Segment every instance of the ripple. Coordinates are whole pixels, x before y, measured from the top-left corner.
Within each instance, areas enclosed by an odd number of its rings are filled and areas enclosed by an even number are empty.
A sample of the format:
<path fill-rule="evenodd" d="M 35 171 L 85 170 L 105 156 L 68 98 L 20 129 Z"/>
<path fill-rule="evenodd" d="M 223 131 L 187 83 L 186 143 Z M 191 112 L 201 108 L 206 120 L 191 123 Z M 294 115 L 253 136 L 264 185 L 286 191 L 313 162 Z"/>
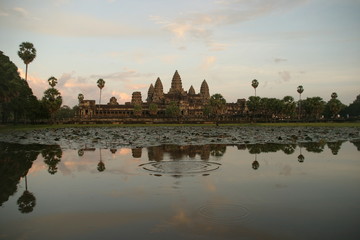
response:
<path fill-rule="evenodd" d="M 247 222 L 249 219 L 249 213 L 248 209 L 244 206 L 236 204 L 219 204 L 211 203 L 206 205 L 199 208 L 199 211 L 200 215 L 208 221 L 224 224 L 230 224 L 234 223 Z"/>
<path fill-rule="evenodd" d="M 160 162 L 151 162 L 139 165 L 141 167 L 145 170 L 148 171 L 160 174 L 200 174 L 216 170 L 221 166 L 221 164 L 213 162 L 195 161 L 162 161 Z"/>

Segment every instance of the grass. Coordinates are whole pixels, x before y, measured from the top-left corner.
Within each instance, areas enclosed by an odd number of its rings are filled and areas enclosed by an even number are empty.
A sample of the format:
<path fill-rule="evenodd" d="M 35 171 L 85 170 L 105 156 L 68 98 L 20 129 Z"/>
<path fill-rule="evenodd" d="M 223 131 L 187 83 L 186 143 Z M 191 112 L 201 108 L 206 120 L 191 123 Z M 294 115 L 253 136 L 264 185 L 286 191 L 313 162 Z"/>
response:
<path fill-rule="evenodd" d="M 24 131 L 40 129 L 54 129 L 65 128 L 88 127 L 167 127 L 171 126 L 172 127 L 195 126 L 209 126 L 207 127 L 217 126 L 214 124 L 118 124 L 120 125 L 114 124 L 86 124 L 82 125 L 78 124 L 55 124 L 53 125 L 0 125 L 0 132 L 15 131 Z M 360 122 L 343 122 L 339 123 L 331 122 L 318 122 L 316 123 L 254 123 L 224 124 L 220 124 L 220 126 L 234 126 L 245 127 L 249 126 L 254 127 L 254 126 L 259 127 L 264 127 L 268 126 L 275 127 L 360 127 Z"/>

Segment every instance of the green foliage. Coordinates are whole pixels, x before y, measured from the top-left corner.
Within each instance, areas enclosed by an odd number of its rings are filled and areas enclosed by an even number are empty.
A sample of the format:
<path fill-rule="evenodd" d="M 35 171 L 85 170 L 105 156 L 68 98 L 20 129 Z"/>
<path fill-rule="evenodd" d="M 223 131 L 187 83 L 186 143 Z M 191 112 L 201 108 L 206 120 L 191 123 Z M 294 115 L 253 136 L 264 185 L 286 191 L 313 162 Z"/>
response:
<path fill-rule="evenodd" d="M 210 110 L 210 114 L 214 116 L 217 116 L 223 114 L 226 106 L 226 101 L 223 97 L 222 95 L 217 93 L 217 94 L 212 95 L 209 102 Z"/>
<path fill-rule="evenodd" d="M 55 115 L 54 115 L 57 110 L 59 110 L 62 103 L 62 98 L 60 93 L 57 89 L 53 88 L 48 88 L 44 93 L 44 97 L 43 95 L 42 101 L 44 105 L 50 114 L 50 115 L 53 121 Z"/>
<path fill-rule="evenodd" d="M 142 114 L 142 106 L 140 105 L 135 105 L 134 108 L 134 115 L 137 116 L 141 116 Z"/>
<path fill-rule="evenodd" d="M 342 113 L 351 116 L 349 117 L 353 117 L 360 116 L 360 95 L 358 95 L 356 99 L 347 107 L 346 107 Z"/>
<path fill-rule="evenodd" d="M 246 103 L 249 111 L 252 111 L 250 112 L 255 113 L 257 111 L 259 111 L 260 107 L 260 103 L 261 99 L 260 97 L 250 96 Z"/>
<path fill-rule="evenodd" d="M 310 97 L 312 98 L 308 98 L 305 100 L 301 101 L 301 107 L 304 111 L 305 113 L 305 117 L 308 119 L 319 119 L 323 113 L 323 112 L 325 108 L 325 103 L 321 97 Z"/>
<path fill-rule="evenodd" d="M 179 107 L 175 102 L 171 102 L 167 107 L 165 111 L 166 116 L 171 117 L 178 117 L 180 114 L 180 109 Z"/>
<path fill-rule="evenodd" d="M 49 78 L 48 81 L 49 85 L 53 88 L 55 87 L 58 81 L 57 78 L 56 78 L 53 76 Z"/>
<path fill-rule="evenodd" d="M 56 119 L 60 120 L 72 118 L 75 116 L 76 111 L 75 107 L 71 109 L 69 106 L 65 105 L 61 106 L 59 110 L 56 112 L 55 117 Z"/>
<path fill-rule="evenodd" d="M 29 120 L 34 121 L 42 116 L 41 113 L 41 105 L 37 99 L 33 94 L 31 89 L 26 81 L 20 78 L 16 65 L 10 61 L 11 60 L 0 51 L 0 113 L 2 122 L 14 122 L 25 121 Z"/>
<path fill-rule="evenodd" d="M 26 65 L 30 63 L 35 59 L 36 55 L 36 49 L 35 49 L 33 44 L 29 42 L 24 42 L 19 45 L 18 57 L 19 56 L 23 61 L 25 65 L 26 63 Z"/>
<path fill-rule="evenodd" d="M 158 107 L 155 103 L 151 103 L 149 106 L 149 111 L 150 115 L 156 115 L 158 111 Z"/>
<path fill-rule="evenodd" d="M 36 50 L 31 42 L 24 42 L 20 44 L 19 48 L 18 55 L 23 61 L 26 66 L 25 79 L 26 82 L 27 80 L 28 64 L 32 62 L 35 59 L 36 55 Z"/>
<path fill-rule="evenodd" d="M 346 107 L 345 105 L 341 103 L 341 101 L 335 98 L 331 98 L 328 102 L 325 107 L 324 114 L 327 117 L 336 118 L 336 117 L 340 112 L 342 110 Z"/>
<path fill-rule="evenodd" d="M 289 96 L 285 96 L 282 101 L 283 101 L 283 110 L 282 112 L 285 117 L 289 117 L 292 118 L 294 116 L 296 107 L 296 104 L 293 97 Z"/>

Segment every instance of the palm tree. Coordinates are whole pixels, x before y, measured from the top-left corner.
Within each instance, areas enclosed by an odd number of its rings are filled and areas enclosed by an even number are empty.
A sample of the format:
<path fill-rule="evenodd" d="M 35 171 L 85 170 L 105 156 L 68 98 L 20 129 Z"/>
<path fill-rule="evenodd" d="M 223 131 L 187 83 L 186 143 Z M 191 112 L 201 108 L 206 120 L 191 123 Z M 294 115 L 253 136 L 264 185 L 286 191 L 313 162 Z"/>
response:
<path fill-rule="evenodd" d="M 100 90 L 100 94 L 99 105 L 101 105 L 101 93 L 102 89 L 105 85 L 105 81 L 102 79 L 98 79 L 97 83 L 97 87 L 98 86 Z"/>
<path fill-rule="evenodd" d="M 332 100 L 333 99 L 336 99 L 338 96 L 336 92 L 333 92 L 331 95 Z"/>
<path fill-rule="evenodd" d="M 84 95 L 80 93 L 79 95 L 78 93 L 78 99 L 80 104 L 84 99 Z"/>
<path fill-rule="evenodd" d="M 18 52 L 18 55 L 23 61 L 26 66 L 25 80 L 27 81 L 28 64 L 32 62 L 35 59 L 36 55 L 36 50 L 31 42 L 24 42 L 19 45 L 20 48 Z"/>
<path fill-rule="evenodd" d="M 297 91 L 299 94 L 299 114 L 298 118 L 300 119 L 301 111 L 301 94 L 303 93 L 304 89 L 302 85 L 300 85 L 297 87 Z"/>
<path fill-rule="evenodd" d="M 252 79 L 252 84 L 251 84 L 255 91 L 255 97 L 256 95 L 256 88 L 258 87 L 259 83 L 255 78 L 253 81 Z"/>
<path fill-rule="evenodd" d="M 55 87 L 57 83 L 57 79 L 53 76 L 51 76 L 48 80 L 49 85 L 53 88 Z"/>
<path fill-rule="evenodd" d="M 222 115 L 225 109 L 226 105 L 226 101 L 221 94 L 217 93 L 213 95 L 212 95 L 209 102 L 210 107 L 212 115 L 215 116 L 216 122 L 217 126 L 218 124 L 219 116 Z"/>

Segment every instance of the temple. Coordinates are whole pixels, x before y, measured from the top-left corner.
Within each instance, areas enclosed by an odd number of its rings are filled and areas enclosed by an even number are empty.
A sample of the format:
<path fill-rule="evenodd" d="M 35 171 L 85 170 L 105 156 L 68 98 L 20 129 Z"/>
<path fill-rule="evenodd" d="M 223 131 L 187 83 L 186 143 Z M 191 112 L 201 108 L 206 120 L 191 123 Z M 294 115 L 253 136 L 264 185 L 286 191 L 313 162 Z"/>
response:
<path fill-rule="evenodd" d="M 210 89 L 205 79 L 202 83 L 198 93 L 197 94 L 193 86 L 190 86 L 189 90 L 185 91 L 182 85 L 182 81 L 178 71 L 175 71 L 171 83 L 171 87 L 167 93 L 164 92 L 162 80 L 158 77 L 154 84 L 150 84 L 145 102 L 140 92 L 133 92 L 131 101 L 120 105 L 115 97 L 111 97 L 109 103 L 105 104 L 95 104 L 95 100 L 80 100 L 79 105 L 78 120 L 84 122 L 111 122 L 115 123 L 130 122 L 168 122 L 170 117 L 175 117 L 184 121 L 191 121 L 200 122 L 206 120 L 206 107 L 209 103 L 210 97 Z M 236 103 L 228 103 L 226 106 L 226 113 L 232 115 L 241 114 L 245 109 L 245 99 L 241 99 Z M 171 116 L 171 108 L 175 107 L 177 113 Z"/>

